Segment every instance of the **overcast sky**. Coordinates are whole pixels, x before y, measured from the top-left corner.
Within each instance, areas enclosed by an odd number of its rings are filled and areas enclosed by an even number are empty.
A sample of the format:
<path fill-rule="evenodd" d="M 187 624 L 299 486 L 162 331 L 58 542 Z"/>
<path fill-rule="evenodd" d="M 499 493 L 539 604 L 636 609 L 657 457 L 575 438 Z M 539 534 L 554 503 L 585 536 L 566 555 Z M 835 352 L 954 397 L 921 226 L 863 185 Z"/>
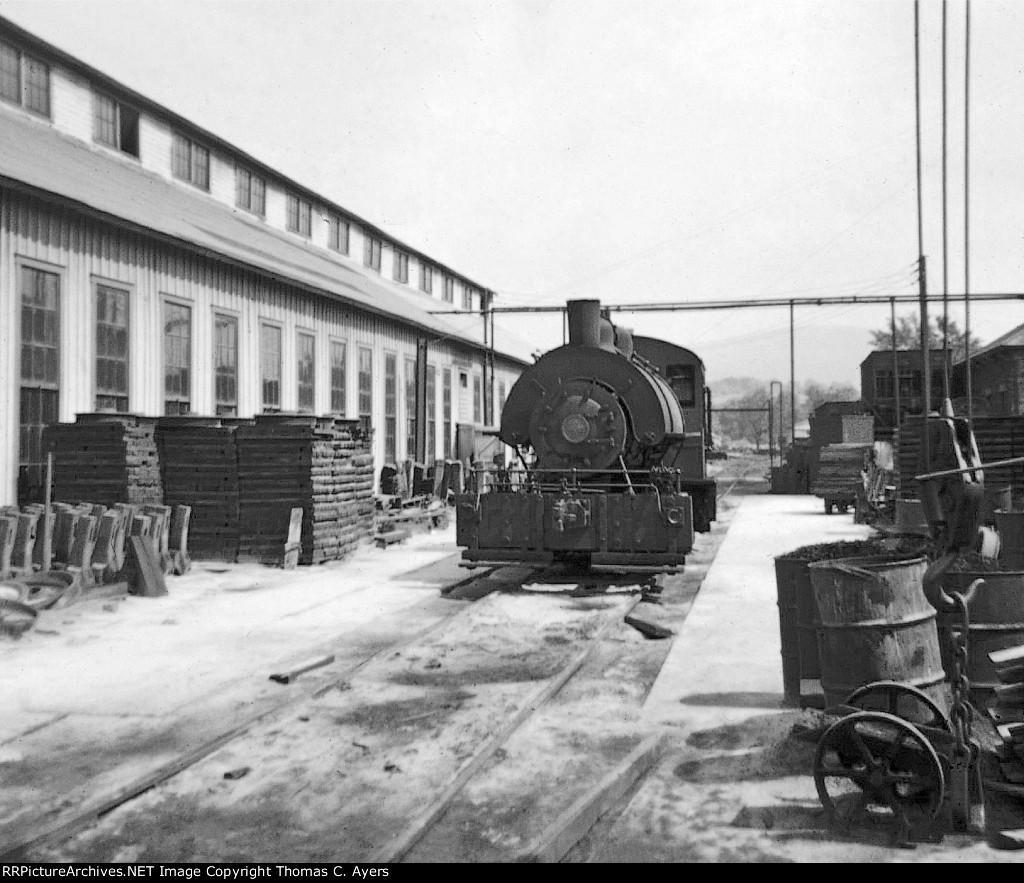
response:
<path fill-rule="evenodd" d="M 561 304 L 576 296 L 623 303 L 868 293 L 916 294 L 914 264 L 918 256 L 914 121 L 914 4 L 908 0 L 646 2 L 343 0 L 332 2 L 27 2 L 0 0 L 1 14 L 500 293 L 499 305 Z M 997 292 L 1024 291 L 1024 3 L 975 0 L 971 7 L 971 290 Z M 789 381 L 788 309 L 626 316 L 622 324 L 690 346 L 703 356 L 712 378 L 746 374 Z M 867 352 L 867 330 L 888 323 L 888 307 L 797 309 L 796 379 L 858 382 L 858 365 Z M 921 4 L 925 235 L 930 294 L 942 299 L 940 1 Z M 964 291 L 964 3 L 949 2 L 948 290 Z M 984 343 L 1024 321 L 1024 303 L 972 306 L 972 326 Z M 560 325 L 545 317 L 505 323 L 544 345 L 560 344 Z M 950 312 L 963 325 L 962 305 Z"/>

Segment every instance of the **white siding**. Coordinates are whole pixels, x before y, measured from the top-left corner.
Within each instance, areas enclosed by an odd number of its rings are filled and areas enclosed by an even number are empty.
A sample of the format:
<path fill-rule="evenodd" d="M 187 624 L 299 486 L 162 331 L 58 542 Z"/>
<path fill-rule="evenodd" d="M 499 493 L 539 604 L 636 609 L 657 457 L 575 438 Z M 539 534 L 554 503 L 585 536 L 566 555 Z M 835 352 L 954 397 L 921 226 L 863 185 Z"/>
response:
<path fill-rule="evenodd" d="M 297 329 L 313 330 L 316 335 L 316 411 L 327 414 L 330 405 L 329 340 L 342 338 L 347 344 L 347 417 L 357 417 L 357 351 L 363 345 L 373 351 L 374 455 L 379 466 L 383 455 L 383 371 L 385 351 L 395 352 L 399 364 L 398 453 L 405 455 L 404 360 L 416 357 L 417 332 L 388 319 L 360 312 L 336 302 L 232 266 L 54 208 L 40 201 L 0 189 L 0 405 L 11 418 L 0 422 L 0 503 L 13 502 L 16 492 L 20 323 L 17 274 L 21 262 L 38 262 L 61 274 L 61 421 L 72 421 L 78 413 L 94 411 L 95 349 L 94 285 L 97 279 L 126 285 L 130 292 L 129 409 L 136 414 L 163 414 L 163 303 L 167 297 L 192 307 L 192 411 L 209 415 L 214 413 L 213 316 L 218 309 L 232 313 L 239 319 L 238 415 L 251 416 L 260 411 L 259 322 L 263 318 L 282 325 L 282 410 L 297 410 Z M 457 362 L 470 374 L 468 412 L 460 413 L 457 372 L 453 388 L 453 423 L 472 421 L 472 376 L 482 373 L 482 353 L 444 341 L 431 341 L 428 360 L 437 370 L 437 451 L 442 451 L 442 372 Z M 514 368 L 501 368 L 510 390 Z"/>

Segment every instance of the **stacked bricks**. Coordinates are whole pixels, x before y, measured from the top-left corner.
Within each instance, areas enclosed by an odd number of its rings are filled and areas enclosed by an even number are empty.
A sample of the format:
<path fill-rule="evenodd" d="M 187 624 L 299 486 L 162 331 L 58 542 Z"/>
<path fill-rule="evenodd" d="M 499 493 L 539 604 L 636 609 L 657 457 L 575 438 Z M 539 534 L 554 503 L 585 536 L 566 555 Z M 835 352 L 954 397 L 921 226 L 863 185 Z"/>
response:
<path fill-rule="evenodd" d="M 156 419 L 124 414 L 80 414 L 74 424 L 55 424 L 46 428 L 44 438 L 46 447 L 54 453 L 53 495 L 56 500 L 86 500 L 110 506 L 120 502 L 143 505 L 162 505 L 163 499 L 159 462 L 155 433 Z"/>
<path fill-rule="evenodd" d="M 302 508 L 300 564 L 317 564 L 343 557 L 371 534 L 373 521 L 373 468 L 368 436 L 358 422 L 303 415 L 264 415 L 256 418 L 253 426 L 239 426 L 236 433 L 237 444 L 240 530 L 239 559 L 280 564 L 287 543 L 291 508 Z"/>
<path fill-rule="evenodd" d="M 236 431 L 238 425 L 252 425 L 252 420 L 182 417 L 166 417 L 158 422 L 157 431 L 165 504 L 191 507 L 188 541 L 191 558 L 234 561 L 238 553 L 240 534 L 239 507 L 239 481 L 237 464 Z"/>

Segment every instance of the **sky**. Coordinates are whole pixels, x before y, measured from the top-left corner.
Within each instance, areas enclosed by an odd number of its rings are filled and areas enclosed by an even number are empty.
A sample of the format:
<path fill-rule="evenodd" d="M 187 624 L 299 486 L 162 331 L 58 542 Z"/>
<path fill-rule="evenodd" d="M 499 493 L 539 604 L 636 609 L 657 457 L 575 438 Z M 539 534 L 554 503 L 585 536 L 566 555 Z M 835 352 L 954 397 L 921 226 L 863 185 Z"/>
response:
<path fill-rule="evenodd" d="M 964 224 L 965 3 L 948 2 L 946 198 L 942 196 L 941 1 L 920 3 L 921 193 L 923 250 L 919 245 L 915 115 L 915 5 L 909 0 L 549 0 L 425 0 L 56 2 L 0 0 L 0 14 L 216 134 L 407 243 L 497 292 L 499 306 L 561 306 L 570 298 L 596 298 L 609 305 L 869 294 L 917 294 L 917 255 L 925 254 L 932 315 L 942 312 L 941 294 L 965 291 L 965 226 L 968 231 L 971 292 L 1022 292 L 1024 269 L 1024 2 L 973 0 L 970 7 L 970 211 Z M 761 309 L 616 314 L 634 332 L 670 339 L 701 354 L 711 379 L 745 375 L 790 381 L 789 310 Z M 888 305 L 796 308 L 795 380 L 859 384 L 859 365 L 869 350 L 869 331 L 889 324 Z M 1024 321 L 1024 301 L 971 305 L 971 332 L 986 343 Z M 561 321 L 551 314 L 500 316 L 498 322 L 544 348 L 561 344 Z M 949 315 L 964 326 L 964 306 L 956 302 Z"/>

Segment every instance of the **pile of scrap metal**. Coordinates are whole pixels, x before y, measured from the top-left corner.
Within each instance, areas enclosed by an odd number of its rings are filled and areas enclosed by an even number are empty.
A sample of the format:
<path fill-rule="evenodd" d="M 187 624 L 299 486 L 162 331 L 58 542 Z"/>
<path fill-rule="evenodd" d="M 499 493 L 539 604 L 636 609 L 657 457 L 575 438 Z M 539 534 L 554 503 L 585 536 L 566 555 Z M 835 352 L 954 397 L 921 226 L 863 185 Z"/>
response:
<path fill-rule="evenodd" d="M 385 465 L 381 470 L 380 483 L 381 493 L 375 496 L 375 542 L 380 548 L 405 540 L 415 528 L 446 529 L 450 520 L 448 502 L 449 496 L 462 491 L 463 481 L 462 462 L 454 460 L 438 461 L 430 469 L 409 460 L 400 468 L 392 464 Z"/>
<path fill-rule="evenodd" d="M 43 504 L 30 504 L 21 509 L 0 506 L 0 634 L 18 636 L 32 627 L 40 611 L 67 606 L 79 600 L 119 597 L 129 593 L 149 597 L 167 594 L 163 574 L 184 574 L 190 567 L 187 543 L 190 507 L 174 507 L 120 503 L 110 508 L 93 503 L 56 503 L 48 510 Z"/>

